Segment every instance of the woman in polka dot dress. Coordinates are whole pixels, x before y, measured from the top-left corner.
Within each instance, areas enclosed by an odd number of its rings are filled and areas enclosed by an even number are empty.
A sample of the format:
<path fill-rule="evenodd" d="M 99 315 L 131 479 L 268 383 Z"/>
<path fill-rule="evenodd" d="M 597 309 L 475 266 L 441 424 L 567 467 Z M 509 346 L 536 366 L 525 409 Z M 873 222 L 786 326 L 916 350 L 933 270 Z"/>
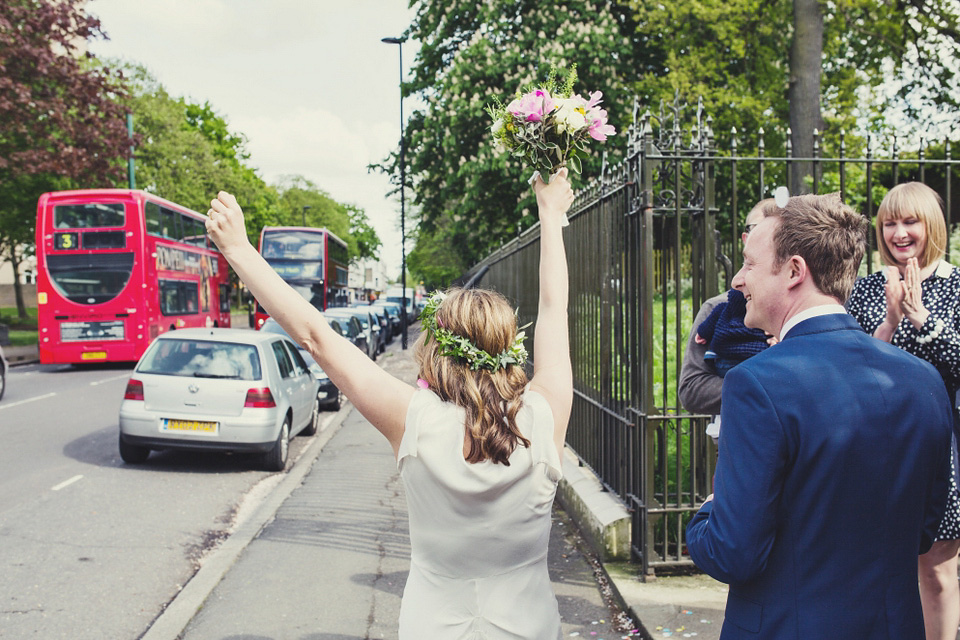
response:
<path fill-rule="evenodd" d="M 960 269 L 944 261 L 947 234 L 940 196 L 923 183 L 911 182 L 896 186 L 884 198 L 878 210 L 876 225 L 877 244 L 887 268 L 858 281 L 846 306 L 866 332 L 932 363 L 941 373 L 952 399 L 960 386 Z M 919 557 L 918 572 L 927 640 L 955 640 L 960 619 L 960 588 L 958 584 L 958 552 L 960 548 L 960 499 L 956 478 L 956 462 L 952 459 L 951 487 L 946 511 L 931 551 Z M 954 441 L 954 459 L 957 455 L 957 445 Z"/>

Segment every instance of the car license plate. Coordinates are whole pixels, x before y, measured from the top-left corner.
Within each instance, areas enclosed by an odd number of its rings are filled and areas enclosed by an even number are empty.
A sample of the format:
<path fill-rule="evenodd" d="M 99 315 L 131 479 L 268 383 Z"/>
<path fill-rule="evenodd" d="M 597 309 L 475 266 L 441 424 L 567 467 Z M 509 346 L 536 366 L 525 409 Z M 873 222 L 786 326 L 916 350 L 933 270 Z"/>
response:
<path fill-rule="evenodd" d="M 218 422 L 210 422 L 186 420 L 164 419 L 161 422 L 161 431 L 166 432 L 187 432 L 205 435 L 216 435 L 218 432 Z"/>
<path fill-rule="evenodd" d="M 105 360 L 107 356 L 106 352 L 102 351 L 96 351 L 92 352 L 85 352 L 81 353 L 81 360 Z"/>

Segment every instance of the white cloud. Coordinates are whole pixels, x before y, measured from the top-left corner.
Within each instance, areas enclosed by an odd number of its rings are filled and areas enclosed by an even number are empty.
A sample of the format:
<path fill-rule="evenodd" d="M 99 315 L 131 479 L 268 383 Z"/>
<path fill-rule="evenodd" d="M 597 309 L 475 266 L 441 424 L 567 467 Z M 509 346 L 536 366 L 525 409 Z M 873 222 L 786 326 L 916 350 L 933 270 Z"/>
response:
<path fill-rule="evenodd" d="M 300 174 L 339 178 L 355 174 L 358 167 L 365 166 L 371 155 L 360 131 L 351 128 L 337 115 L 325 110 L 300 107 L 279 117 L 266 115 L 235 118 L 232 124 L 234 128 L 245 133 L 249 139 L 248 148 L 255 165 L 264 168 L 262 176 L 271 183 L 284 174 Z"/>

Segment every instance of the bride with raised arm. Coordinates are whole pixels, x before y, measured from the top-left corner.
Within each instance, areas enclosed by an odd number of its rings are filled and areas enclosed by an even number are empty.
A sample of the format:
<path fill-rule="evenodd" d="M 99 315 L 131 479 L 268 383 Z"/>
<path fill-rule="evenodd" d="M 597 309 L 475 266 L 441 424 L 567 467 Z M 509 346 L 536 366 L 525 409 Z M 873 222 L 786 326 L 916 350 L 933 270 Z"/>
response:
<path fill-rule="evenodd" d="M 574 197 L 564 168 L 548 184 L 534 180 L 541 226 L 539 304 L 534 343 L 533 377 L 528 381 L 524 367 L 526 355 L 513 307 L 501 294 L 481 289 L 456 289 L 432 295 L 422 314 L 422 332 L 415 346 L 420 378 L 416 387 L 392 377 L 329 327 L 321 313 L 282 280 L 249 243 L 240 206 L 232 195 L 221 191 L 208 212 L 207 231 L 248 289 L 294 340 L 306 348 L 358 410 L 392 445 L 405 487 L 410 521 L 411 566 L 401 605 L 399 632 L 400 640 L 554 639 L 560 635 L 560 618 L 546 563 L 553 500 L 561 473 L 560 463 L 573 397 L 567 321 L 568 279 L 561 224 Z"/>

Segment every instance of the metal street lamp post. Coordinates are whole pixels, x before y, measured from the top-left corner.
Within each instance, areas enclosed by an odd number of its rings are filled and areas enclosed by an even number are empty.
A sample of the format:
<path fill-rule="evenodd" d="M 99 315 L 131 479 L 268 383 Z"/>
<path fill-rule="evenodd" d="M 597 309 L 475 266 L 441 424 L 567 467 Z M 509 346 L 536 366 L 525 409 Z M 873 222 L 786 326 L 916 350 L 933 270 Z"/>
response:
<path fill-rule="evenodd" d="M 402 338 L 401 342 L 403 351 L 408 348 L 407 327 L 407 313 L 406 270 L 405 263 L 405 153 L 402 82 L 403 75 L 402 54 L 402 45 L 406 37 L 395 38 L 391 37 L 382 38 L 382 42 L 398 45 L 400 77 L 400 153 L 399 157 L 400 169 L 401 222 L 401 271 L 402 303 L 403 311 L 401 315 Z"/>
<path fill-rule="evenodd" d="M 311 208 L 311 205 L 303 205 L 302 210 L 302 226 L 306 226 L 305 218 L 306 212 L 307 210 Z"/>

